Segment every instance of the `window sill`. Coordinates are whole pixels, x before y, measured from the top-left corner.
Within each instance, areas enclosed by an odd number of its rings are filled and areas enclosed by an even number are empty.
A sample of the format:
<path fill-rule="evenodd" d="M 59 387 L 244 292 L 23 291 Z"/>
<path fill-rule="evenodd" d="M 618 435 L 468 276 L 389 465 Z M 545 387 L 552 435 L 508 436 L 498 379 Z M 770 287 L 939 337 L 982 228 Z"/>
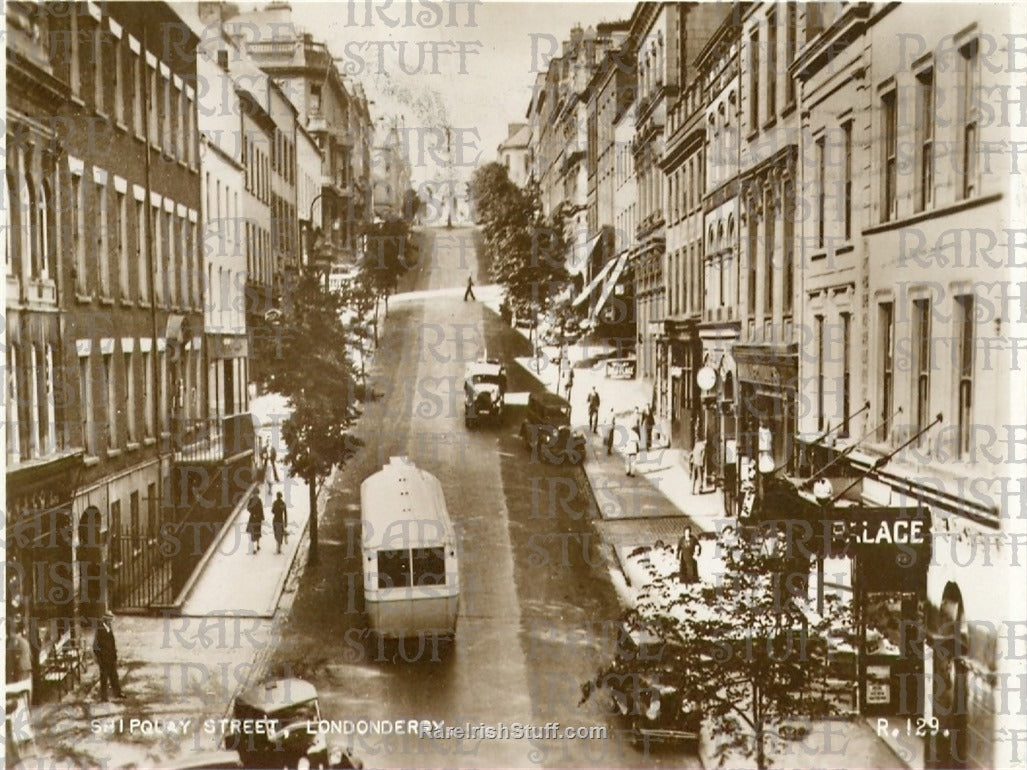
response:
<path fill-rule="evenodd" d="M 746 136 L 747 141 L 751 141 L 757 137 L 759 133 L 759 128 L 755 127 L 748 132 Z"/>
<path fill-rule="evenodd" d="M 141 445 L 137 442 L 131 442 L 126 445 L 125 450 L 129 452 L 135 451 L 139 449 Z"/>
<path fill-rule="evenodd" d="M 144 308 L 148 309 L 150 307 L 150 303 L 148 301 L 140 299 L 136 303 L 137 307 Z"/>
<path fill-rule="evenodd" d="M 776 115 L 771 115 L 773 116 L 769 117 L 762 127 L 763 130 L 768 130 L 772 128 L 776 123 L 777 119 Z"/>
<path fill-rule="evenodd" d="M 101 305 L 112 306 L 115 304 L 115 300 L 111 296 L 101 295 L 99 298 L 99 302 Z"/>
<path fill-rule="evenodd" d="M 76 302 L 84 304 L 93 302 L 93 298 L 92 295 L 84 294 L 80 294 L 76 292 L 75 296 Z"/>
<path fill-rule="evenodd" d="M 842 255 L 847 254 L 854 251 L 855 247 L 855 243 L 848 241 L 838 247 L 835 251 L 836 255 Z"/>
<path fill-rule="evenodd" d="M 69 96 L 72 103 L 80 107 L 85 107 L 85 103 L 81 96 L 73 93 Z"/>
<path fill-rule="evenodd" d="M 783 108 L 781 113 L 781 117 L 784 118 L 790 115 L 797 107 L 797 101 L 793 98 L 786 103 Z"/>
<path fill-rule="evenodd" d="M 156 438 L 148 437 L 143 439 L 143 445 L 147 447 L 152 446 L 156 444 Z"/>
<path fill-rule="evenodd" d="M 95 455 L 85 455 L 83 458 L 83 464 L 87 467 L 97 466 L 100 462 L 100 458 Z"/>
<path fill-rule="evenodd" d="M 963 199 L 947 205 L 936 207 L 914 214 L 903 217 L 894 217 L 865 229 L 862 234 L 874 234 L 887 231 L 895 228 L 908 226 L 929 218 L 945 216 L 978 206 L 995 202 L 1001 200 L 1003 196 L 1002 191 L 970 198 Z"/>
<path fill-rule="evenodd" d="M 127 126 L 120 120 L 116 119 L 114 124 L 116 128 L 123 133 L 127 134 L 129 130 Z"/>
<path fill-rule="evenodd" d="M 810 262 L 816 262 L 825 259 L 827 255 L 827 250 L 819 251 L 820 250 L 810 255 Z"/>
<path fill-rule="evenodd" d="M 137 306 L 136 302 L 130 299 L 126 299 L 122 298 L 120 301 L 120 306 L 125 307 L 131 308 Z"/>
<path fill-rule="evenodd" d="M 145 135 L 143 135 L 137 132 L 134 133 L 134 138 L 141 143 L 145 143 L 146 139 Z"/>
<path fill-rule="evenodd" d="M 116 458 L 120 456 L 124 453 L 124 449 L 120 448 L 113 449 L 108 449 L 106 453 L 107 458 L 110 459 Z"/>

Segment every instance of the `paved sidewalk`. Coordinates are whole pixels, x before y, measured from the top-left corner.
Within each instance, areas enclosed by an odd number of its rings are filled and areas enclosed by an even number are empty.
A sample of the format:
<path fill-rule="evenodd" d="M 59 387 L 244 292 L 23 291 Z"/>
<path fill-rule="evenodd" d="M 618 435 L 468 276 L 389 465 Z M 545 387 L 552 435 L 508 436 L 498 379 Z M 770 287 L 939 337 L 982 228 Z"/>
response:
<path fill-rule="evenodd" d="M 165 766 L 218 748 L 221 731 L 205 732 L 201 726 L 204 720 L 224 718 L 236 694 L 254 679 L 259 679 L 278 639 L 272 619 L 294 562 L 305 549 L 305 537 L 309 516 L 308 486 L 287 476 L 281 460 L 285 453 L 277 425 L 287 414 L 280 398 L 273 396 L 251 400 L 251 411 L 262 420 L 261 437 L 277 444 L 280 483 L 272 483 L 272 494 L 281 490 L 289 508 L 289 540 L 277 555 L 271 529 L 270 497 L 266 484 L 259 486 L 265 505 L 265 524 L 260 553 L 249 555 L 244 496 L 227 523 L 190 588 L 180 616 L 117 616 L 113 626 L 118 648 L 120 675 L 124 699 L 99 703 L 98 669 L 91 653 L 92 633 L 86 630 L 82 639 L 85 667 L 81 683 L 58 702 L 34 706 L 31 716 L 38 758 L 27 760 L 26 768 L 44 766 L 58 770 L 89 767 L 150 768 Z M 187 738 L 162 730 L 129 729 L 133 720 L 193 720 L 186 730 Z"/>

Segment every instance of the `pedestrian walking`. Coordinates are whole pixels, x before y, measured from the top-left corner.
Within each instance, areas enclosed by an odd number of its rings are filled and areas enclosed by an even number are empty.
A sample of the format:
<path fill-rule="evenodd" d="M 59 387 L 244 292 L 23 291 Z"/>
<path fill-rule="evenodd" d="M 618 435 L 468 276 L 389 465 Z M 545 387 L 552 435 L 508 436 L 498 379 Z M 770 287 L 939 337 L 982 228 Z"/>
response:
<path fill-rule="evenodd" d="M 641 413 L 639 407 L 636 406 L 631 417 L 630 427 L 635 433 L 639 433 L 642 426 Z"/>
<path fill-rule="evenodd" d="M 120 699 L 124 697 L 120 684 L 117 668 L 117 648 L 112 626 L 114 616 L 108 612 L 103 617 L 94 636 L 93 651 L 98 663 L 100 675 L 101 701 L 108 701 L 108 685 L 113 692 L 115 698 Z"/>
<path fill-rule="evenodd" d="M 588 394 L 587 399 L 589 422 L 589 427 L 592 433 L 596 434 L 598 426 L 598 417 L 600 405 L 600 397 L 594 385 Z"/>
<path fill-rule="evenodd" d="M 629 429 L 624 452 L 626 475 L 632 477 L 636 475 L 636 465 L 640 442 L 637 430 L 633 429 Z"/>
<path fill-rule="evenodd" d="M 263 504 L 258 494 L 255 491 L 251 496 L 247 506 L 249 516 L 247 526 L 247 531 L 251 539 L 251 544 L 250 553 L 254 554 L 260 550 L 260 540 L 262 532 L 262 526 L 264 519 L 264 513 Z"/>
<path fill-rule="evenodd" d="M 279 478 L 277 470 L 277 466 L 276 462 L 277 458 L 276 446 L 272 445 L 269 452 L 269 457 L 271 469 L 273 473 L 274 481 L 279 483 Z"/>
<path fill-rule="evenodd" d="M 573 369 L 569 365 L 564 376 L 565 397 L 568 401 L 570 400 L 574 377 Z"/>
<path fill-rule="evenodd" d="M 608 456 L 612 454 L 612 450 L 614 442 L 615 433 L 617 428 L 616 423 L 616 415 L 612 406 L 609 411 L 608 432 L 606 436 L 606 452 Z"/>
<path fill-rule="evenodd" d="M 272 515 L 273 531 L 277 546 L 276 553 L 280 554 L 283 540 L 285 537 L 286 528 L 288 523 L 287 518 L 287 507 L 284 501 L 282 492 L 278 492 L 275 500 L 272 505 Z"/>
<path fill-rule="evenodd" d="M 471 275 L 469 275 L 467 281 L 467 285 L 464 296 L 464 301 L 472 300 L 476 300 L 473 290 L 473 279 Z"/>
<path fill-rule="evenodd" d="M 679 571 L 679 582 L 687 584 L 695 583 L 699 581 L 697 558 L 702 549 L 698 539 L 694 538 L 691 528 L 686 528 L 678 543 Z"/>
<path fill-rule="evenodd" d="M 705 486 L 705 460 L 706 440 L 701 440 L 696 442 L 690 454 L 689 461 L 692 494 L 703 493 Z"/>
<path fill-rule="evenodd" d="M 652 436 L 655 420 L 651 405 L 647 405 L 642 412 L 642 442 L 644 450 L 648 452 L 651 447 L 652 441 Z"/>

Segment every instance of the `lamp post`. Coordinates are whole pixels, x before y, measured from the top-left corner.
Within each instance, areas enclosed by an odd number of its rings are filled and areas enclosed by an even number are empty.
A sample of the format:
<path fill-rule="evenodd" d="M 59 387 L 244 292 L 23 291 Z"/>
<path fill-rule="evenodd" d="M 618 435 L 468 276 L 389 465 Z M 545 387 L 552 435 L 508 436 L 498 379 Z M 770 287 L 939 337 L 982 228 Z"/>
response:
<path fill-rule="evenodd" d="M 824 606 L 825 551 L 828 547 L 828 541 L 826 535 L 824 545 L 817 556 L 817 611 L 819 615 L 823 616 Z M 820 506 L 822 511 L 828 509 L 831 503 L 834 493 L 832 485 L 828 479 L 822 477 L 813 484 L 813 494 L 816 501 Z"/>
<path fill-rule="evenodd" d="M 765 501 L 765 477 L 773 473 L 776 468 L 772 452 L 773 448 L 773 436 L 766 424 L 761 420 L 757 434 L 756 488 L 757 510 L 761 518 L 763 514 L 762 507 Z"/>

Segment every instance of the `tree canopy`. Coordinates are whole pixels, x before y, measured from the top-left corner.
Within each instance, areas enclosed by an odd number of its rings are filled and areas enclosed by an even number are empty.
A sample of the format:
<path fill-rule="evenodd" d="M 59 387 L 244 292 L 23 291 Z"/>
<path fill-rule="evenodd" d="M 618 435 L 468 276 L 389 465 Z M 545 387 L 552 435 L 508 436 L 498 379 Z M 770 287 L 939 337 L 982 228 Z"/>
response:
<path fill-rule="evenodd" d="M 317 559 L 317 494 L 335 468 L 344 465 L 361 443 L 348 432 L 358 415 L 354 399 L 356 388 L 353 370 L 347 351 L 349 336 L 340 316 L 343 309 L 343 298 L 325 289 L 316 271 L 307 269 L 285 287 L 280 312 L 262 320 L 253 328 L 254 354 L 262 365 L 254 368 L 258 383 L 263 389 L 281 394 L 287 398 L 293 410 L 283 425 L 283 433 L 288 450 L 284 459 L 292 475 L 304 479 L 309 486 L 311 510 L 311 561 Z"/>
<path fill-rule="evenodd" d="M 415 258 L 410 253 L 412 243 L 409 223 L 401 218 L 393 217 L 370 223 L 365 232 L 365 245 L 361 268 L 374 293 L 379 296 L 394 292 L 400 276 L 408 270 Z"/>
<path fill-rule="evenodd" d="M 478 168 L 472 178 L 470 189 L 476 215 L 491 257 L 491 278 L 504 288 L 507 301 L 517 311 L 534 313 L 547 310 L 567 285 L 568 279 L 565 263 L 568 248 L 562 220 L 557 217 L 543 215 L 538 188 L 533 183 L 522 190 L 509 179 L 506 169 L 502 164 L 493 162 Z"/>
<path fill-rule="evenodd" d="M 848 609 L 840 606 L 837 597 L 829 596 L 823 616 L 808 607 L 804 595 L 809 562 L 791 553 L 783 539 L 761 532 L 739 536 L 722 535 L 716 546 L 724 556 L 725 571 L 716 583 L 680 583 L 676 571 L 651 570 L 652 581 L 641 590 L 635 606 L 626 615 L 624 627 L 656 636 L 662 643 L 662 655 L 616 660 L 583 685 L 583 701 L 602 688 L 639 691 L 657 680 L 664 686 L 673 686 L 701 715 L 713 740 L 713 752 L 722 766 L 733 754 L 755 759 L 759 769 L 771 764 L 767 749 L 774 739 L 785 739 L 795 720 L 823 718 L 839 710 L 832 694 L 829 668 L 832 654 L 828 636 L 852 627 Z M 664 563 L 677 564 L 672 549 L 660 545 Z M 657 553 L 649 561 L 660 563 Z"/>

